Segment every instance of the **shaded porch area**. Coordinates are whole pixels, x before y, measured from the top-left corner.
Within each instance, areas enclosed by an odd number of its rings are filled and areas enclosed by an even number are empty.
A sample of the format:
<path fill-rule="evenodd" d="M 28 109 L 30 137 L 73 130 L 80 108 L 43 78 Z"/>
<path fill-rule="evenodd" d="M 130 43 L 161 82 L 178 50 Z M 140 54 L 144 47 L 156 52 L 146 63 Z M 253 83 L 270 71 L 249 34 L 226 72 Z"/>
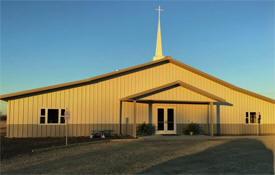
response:
<path fill-rule="evenodd" d="M 187 117 L 179 115 L 175 106 L 182 105 L 188 105 L 192 106 L 196 105 L 200 106 L 204 106 L 204 115 L 206 122 L 205 122 L 207 133 L 208 135 L 213 136 L 214 134 L 214 118 L 218 112 L 220 113 L 219 105 L 226 105 L 230 104 L 223 99 L 213 94 L 207 92 L 185 83 L 181 81 L 176 81 L 171 83 L 148 90 L 120 99 L 120 133 L 122 136 L 122 122 L 124 106 L 124 102 L 133 103 L 131 109 L 133 114 L 131 123 L 133 127 L 131 133 L 132 136 L 136 137 L 137 119 L 138 117 L 137 104 L 146 104 L 148 107 L 148 123 L 154 124 L 156 128 L 156 134 L 165 134 L 165 132 L 161 132 L 161 130 L 165 130 L 169 134 L 182 134 L 177 132 L 177 125 L 180 117 Z M 162 97 L 158 95 L 163 93 L 163 92 L 167 93 L 168 95 L 173 94 L 177 96 L 178 93 L 184 94 L 176 98 Z M 176 88 L 181 88 L 176 92 L 171 90 Z M 174 127 L 171 126 L 174 125 Z"/>

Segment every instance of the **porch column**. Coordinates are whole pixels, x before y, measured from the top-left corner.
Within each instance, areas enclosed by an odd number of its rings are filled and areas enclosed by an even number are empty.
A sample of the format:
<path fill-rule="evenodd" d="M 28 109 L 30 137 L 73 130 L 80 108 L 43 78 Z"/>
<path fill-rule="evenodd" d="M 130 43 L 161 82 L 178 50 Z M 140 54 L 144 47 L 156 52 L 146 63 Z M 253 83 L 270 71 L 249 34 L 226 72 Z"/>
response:
<path fill-rule="evenodd" d="M 216 121 L 217 119 L 216 123 L 216 127 L 217 127 L 216 131 L 218 136 L 219 136 L 221 131 L 220 120 L 220 104 L 217 104 L 216 107 Z"/>
<path fill-rule="evenodd" d="M 149 111 L 148 116 L 149 117 L 148 120 L 149 124 L 152 124 L 152 103 L 148 103 L 148 113 Z"/>
<path fill-rule="evenodd" d="M 135 102 L 134 100 L 133 105 L 134 111 L 133 109 L 134 113 L 134 118 L 133 121 L 134 119 L 133 124 L 133 137 L 136 138 L 136 100 Z"/>
<path fill-rule="evenodd" d="M 207 106 L 207 134 L 210 135 L 210 102 Z"/>
<path fill-rule="evenodd" d="M 210 118 L 210 136 L 213 136 L 214 135 L 213 131 L 214 133 L 213 122 L 213 108 L 214 110 L 213 106 L 213 102 L 210 102 L 210 112 L 209 110 L 210 114 L 209 116 Z"/>

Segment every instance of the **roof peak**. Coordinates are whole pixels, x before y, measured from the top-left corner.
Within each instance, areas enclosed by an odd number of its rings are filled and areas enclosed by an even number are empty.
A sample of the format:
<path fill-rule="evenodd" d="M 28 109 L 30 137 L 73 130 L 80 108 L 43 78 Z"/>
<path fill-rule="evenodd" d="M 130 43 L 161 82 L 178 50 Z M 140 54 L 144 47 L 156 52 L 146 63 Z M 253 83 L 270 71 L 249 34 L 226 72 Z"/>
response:
<path fill-rule="evenodd" d="M 82 80 L 66 83 L 54 85 L 46 87 L 44 87 L 28 90 L 12 93 L 8 94 L 0 95 L 0 100 L 8 101 L 8 99 L 14 98 L 18 98 L 23 96 L 47 91 L 54 90 L 62 88 L 70 87 L 82 84 L 89 83 L 93 81 L 103 79 L 114 76 L 124 74 L 122 73 L 130 72 L 134 70 L 138 70 L 144 67 L 150 67 L 153 65 L 158 65 L 162 63 L 171 63 L 201 76 L 229 88 L 246 94 L 266 101 L 275 104 L 275 100 L 271 98 L 263 96 L 247 90 L 238 87 L 222 80 L 208 74 L 192 67 L 181 62 L 169 56 L 167 56 L 163 58 L 158 60 L 152 61 L 142 64 L 122 69 L 121 70 L 108 73 L 104 74 L 94 77 Z"/>

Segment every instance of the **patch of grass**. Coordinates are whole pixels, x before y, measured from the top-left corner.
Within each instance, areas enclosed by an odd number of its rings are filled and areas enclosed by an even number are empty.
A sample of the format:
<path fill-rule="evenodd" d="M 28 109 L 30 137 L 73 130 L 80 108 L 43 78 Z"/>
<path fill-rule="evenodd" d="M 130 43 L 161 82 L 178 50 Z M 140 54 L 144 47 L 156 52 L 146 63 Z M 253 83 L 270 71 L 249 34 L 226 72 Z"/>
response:
<path fill-rule="evenodd" d="M 84 142 L 80 143 L 68 144 L 67 146 L 65 145 L 55 146 L 43 148 L 35 149 L 32 150 L 33 153 L 38 153 L 54 150 L 61 149 L 72 148 L 70 147 L 81 146 L 90 144 L 103 143 L 108 143 L 111 141 L 108 139 L 104 140 L 99 140 L 91 142 Z"/>
<path fill-rule="evenodd" d="M 2 136 L 1 139 L 1 160 L 11 158 L 21 154 L 25 154 L 32 153 L 38 150 L 43 151 L 55 149 L 64 148 L 65 144 L 65 137 L 55 137 L 33 138 L 9 138 Z M 128 139 L 133 137 L 119 136 L 111 136 L 113 137 L 108 137 L 104 139 L 98 138 L 89 139 L 91 138 L 89 137 L 68 137 L 68 147 L 71 147 L 77 145 L 84 144 L 97 143 L 102 140 L 108 142 L 110 138 L 111 139 Z"/>

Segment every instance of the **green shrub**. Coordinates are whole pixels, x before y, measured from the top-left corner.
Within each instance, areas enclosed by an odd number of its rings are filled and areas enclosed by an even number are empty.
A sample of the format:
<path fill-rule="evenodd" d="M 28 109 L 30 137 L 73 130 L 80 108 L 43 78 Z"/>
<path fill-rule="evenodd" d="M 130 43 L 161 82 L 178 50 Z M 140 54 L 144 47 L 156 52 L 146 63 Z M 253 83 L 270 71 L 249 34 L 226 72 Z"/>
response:
<path fill-rule="evenodd" d="M 193 134 L 197 135 L 195 134 L 200 134 L 201 133 L 201 129 L 199 124 L 193 123 L 189 123 L 191 124 L 188 124 L 185 130 L 185 134 L 189 135 L 189 134 L 192 130 Z"/>
<path fill-rule="evenodd" d="M 142 123 L 144 124 L 140 124 L 137 128 L 137 134 L 138 136 L 142 136 L 153 135 L 155 132 L 155 126 L 151 124 Z"/>

